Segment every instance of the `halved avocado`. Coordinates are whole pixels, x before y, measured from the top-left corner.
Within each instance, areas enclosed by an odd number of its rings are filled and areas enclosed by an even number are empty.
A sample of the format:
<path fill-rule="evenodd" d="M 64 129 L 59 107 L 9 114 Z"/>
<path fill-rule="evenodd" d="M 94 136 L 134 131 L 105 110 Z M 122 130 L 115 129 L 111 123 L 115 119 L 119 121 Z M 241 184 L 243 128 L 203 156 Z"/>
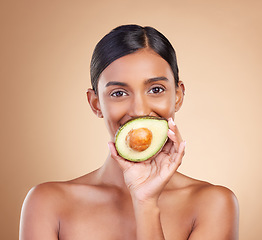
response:
<path fill-rule="evenodd" d="M 146 117 L 142 117 L 134 118 L 128 121 L 123 125 L 119 129 L 116 134 L 115 140 L 115 144 L 118 154 L 127 160 L 131 161 L 138 162 L 144 161 L 150 158 L 159 152 L 162 148 L 167 140 L 168 124 L 167 120 L 163 118 L 153 117 L 150 116 Z"/>

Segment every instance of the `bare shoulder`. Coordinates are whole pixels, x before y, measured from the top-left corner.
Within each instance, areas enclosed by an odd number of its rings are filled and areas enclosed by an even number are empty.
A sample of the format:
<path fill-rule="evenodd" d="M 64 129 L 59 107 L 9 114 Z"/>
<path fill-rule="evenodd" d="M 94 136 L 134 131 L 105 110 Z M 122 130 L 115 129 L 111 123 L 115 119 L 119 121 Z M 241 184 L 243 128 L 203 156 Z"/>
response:
<path fill-rule="evenodd" d="M 63 191 L 60 183 L 43 183 L 45 184 L 40 184 L 32 188 L 28 193 L 23 204 L 20 221 L 20 226 L 19 239 L 21 240 L 28 239 L 48 239 L 52 240 L 58 239 L 59 225 L 59 216 L 61 207 Z"/>
<path fill-rule="evenodd" d="M 229 212 L 234 212 L 237 210 L 238 206 L 238 201 L 235 195 L 229 188 L 222 186 L 218 185 L 214 185 L 210 183 L 207 182 L 194 179 L 190 179 L 191 184 L 187 185 L 191 190 L 190 189 L 192 199 L 195 203 L 195 205 L 201 212 L 205 211 L 209 211 L 213 208 L 212 212 L 215 211 L 221 211 L 223 210 Z"/>
<path fill-rule="evenodd" d="M 30 205 L 34 204 L 39 205 L 48 206 L 50 210 L 51 208 L 49 207 L 53 207 L 52 210 L 54 210 L 53 208 L 61 209 L 63 206 L 63 204 L 69 201 L 73 198 L 76 193 L 84 189 L 88 188 L 89 184 L 88 179 L 89 174 L 72 180 L 67 181 L 63 181 L 51 182 L 42 183 L 32 188 L 28 193 L 25 199 L 24 205 L 30 203 Z"/>
<path fill-rule="evenodd" d="M 21 221 L 25 220 L 33 220 L 39 216 L 43 216 L 47 217 L 51 221 L 57 224 L 59 216 L 59 210 L 60 212 L 62 207 L 65 200 L 65 182 L 48 182 L 47 183 L 43 183 L 36 186 L 31 189 L 28 193 L 24 201 L 22 208 Z"/>
<path fill-rule="evenodd" d="M 194 208 L 194 224 L 191 235 L 189 239 L 205 239 L 200 236 L 206 236 L 206 239 L 238 239 L 238 220 L 239 216 L 238 201 L 234 193 L 229 189 L 223 186 L 214 185 L 207 182 L 201 181 L 194 179 L 181 175 L 180 177 L 184 185 L 183 184 L 184 189 L 187 189 L 189 201 L 193 204 Z"/>
<path fill-rule="evenodd" d="M 44 203 L 49 205 L 52 204 L 56 204 L 54 203 L 58 200 L 58 196 L 63 194 L 64 190 L 64 186 L 63 188 L 64 183 L 62 182 L 48 182 L 46 183 L 42 183 L 32 188 L 28 193 L 25 199 L 25 203 L 31 202 L 29 203 L 34 204 L 42 204 Z"/>
<path fill-rule="evenodd" d="M 93 196 L 89 186 L 88 181 L 84 184 L 88 177 L 84 177 L 73 180 L 61 182 L 49 182 L 40 184 L 32 188 L 28 193 L 24 201 L 22 208 L 20 220 L 20 229 L 19 240 L 44 239 L 56 240 L 59 239 L 60 225 L 61 221 L 70 211 L 74 211 L 74 206 L 79 206 L 79 204 L 86 202 L 86 196 Z"/>
<path fill-rule="evenodd" d="M 214 204 L 218 207 L 219 206 L 217 205 L 226 207 L 227 206 L 234 207 L 232 206 L 237 205 L 237 199 L 235 195 L 231 190 L 226 187 L 218 185 L 215 185 L 208 183 L 196 189 L 196 197 L 199 202 L 205 202 L 205 203 L 210 205 Z"/>
<path fill-rule="evenodd" d="M 218 202 L 225 203 L 232 203 L 236 204 L 237 203 L 237 199 L 235 195 L 230 189 L 223 186 L 218 185 L 214 185 L 208 182 L 199 180 L 192 178 L 189 177 L 182 174 L 178 173 L 176 177 L 173 181 L 179 182 L 176 185 L 176 189 L 179 189 L 187 191 L 190 196 L 192 200 L 193 197 L 194 201 L 196 201 L 208 203 L 209 201 L 210 205 L 214 200 L 217 204 Z"/>
<path fill-rule="evenodd" d="M 26 197 L 23 205 L 22 212 L 30 210 L 35 208 L 38 211 L 44 210 L 47 214 L 49 212 L 54 216 L 59 216 L 62 211 L 67 208 L 71 204 L 84 198 L 88 197 L 88 195 L 92 195 L 95 189 L 97 189 L 96 185 L 93 180 L 92 172 L 81 177 L 67 181 L 54 182 L 50 182 L 42 183 L 32 188 L 28 193 Z"/>

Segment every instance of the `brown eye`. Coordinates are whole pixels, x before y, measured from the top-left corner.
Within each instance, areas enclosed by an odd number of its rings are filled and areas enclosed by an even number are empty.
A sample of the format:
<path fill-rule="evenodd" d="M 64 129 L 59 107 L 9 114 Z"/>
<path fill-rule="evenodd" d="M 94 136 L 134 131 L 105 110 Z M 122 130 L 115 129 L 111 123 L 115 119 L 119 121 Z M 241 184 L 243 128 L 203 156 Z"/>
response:
<path fill-rule="evenodd" d="M 152 87 L 154 88 L 150 89 L 149 93 L 156 94 L 158 94 L 164 91 L 165 91 L 165 89 L 161 87 Z"/>
<path fill-rule="evenodd" d="M 110 94 L 112 95 L 109 96 L 116 97 L 120 97 L 125 96 L 128 94 L 123 91 L 116 91 Z"/>

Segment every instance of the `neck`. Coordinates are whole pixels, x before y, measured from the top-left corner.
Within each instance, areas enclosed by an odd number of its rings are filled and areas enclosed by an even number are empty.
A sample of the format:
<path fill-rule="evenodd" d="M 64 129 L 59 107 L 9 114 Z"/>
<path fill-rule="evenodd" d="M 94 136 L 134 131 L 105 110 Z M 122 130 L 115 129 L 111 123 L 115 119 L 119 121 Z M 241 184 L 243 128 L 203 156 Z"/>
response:
<path fill-rule="evenodd" d="M 114 186 L 118 188 L 120 188 L 124 191 L 128 191 L 125 183 L 123 173 L 120 167 L 117 162 L 113 159 L 112 159 L 110 155 L 109 155 L 106 160 L 103 166 L 99 169 L 98 170 L 97 175 L 102 184 Z"/>

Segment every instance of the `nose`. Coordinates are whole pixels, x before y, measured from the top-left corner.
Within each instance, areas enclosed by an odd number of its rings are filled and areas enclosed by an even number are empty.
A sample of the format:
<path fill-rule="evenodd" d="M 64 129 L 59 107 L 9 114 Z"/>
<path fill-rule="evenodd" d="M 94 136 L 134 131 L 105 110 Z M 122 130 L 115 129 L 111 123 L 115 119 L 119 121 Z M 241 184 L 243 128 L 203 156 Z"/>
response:
<path fill-rule="evenodd" d="M 150 115 L 151 111 L 147 100 L 146 97 L 141 94 L 138 94 L 133 97 L 133 101 L 131 103 L 129 114 L 132 117 L 146 116 Z"/>

